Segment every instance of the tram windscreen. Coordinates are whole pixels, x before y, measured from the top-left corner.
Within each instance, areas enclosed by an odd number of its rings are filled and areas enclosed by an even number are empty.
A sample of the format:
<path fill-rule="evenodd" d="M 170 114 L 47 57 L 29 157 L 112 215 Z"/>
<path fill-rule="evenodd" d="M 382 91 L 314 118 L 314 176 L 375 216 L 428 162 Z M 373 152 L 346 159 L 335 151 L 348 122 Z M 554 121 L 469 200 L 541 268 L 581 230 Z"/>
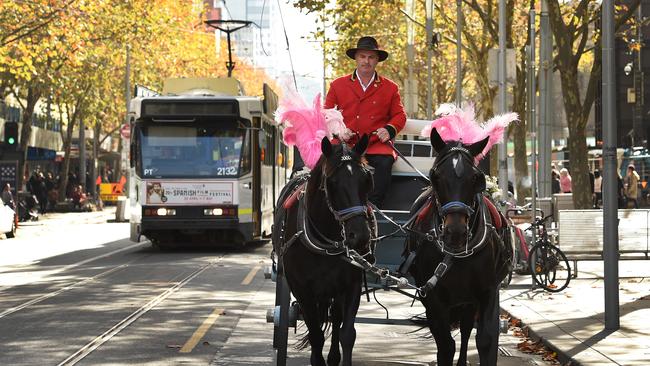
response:
<path fill-rule="evenodd" d="M 249 163 L 249 157 L 246 130 L 233 128 L 188 126 L 180 125 L 151 125 L 140 128 L 141 173 L 144 178 L 197 178 L 220 177 L 237 177 L 246 170 Z"/>

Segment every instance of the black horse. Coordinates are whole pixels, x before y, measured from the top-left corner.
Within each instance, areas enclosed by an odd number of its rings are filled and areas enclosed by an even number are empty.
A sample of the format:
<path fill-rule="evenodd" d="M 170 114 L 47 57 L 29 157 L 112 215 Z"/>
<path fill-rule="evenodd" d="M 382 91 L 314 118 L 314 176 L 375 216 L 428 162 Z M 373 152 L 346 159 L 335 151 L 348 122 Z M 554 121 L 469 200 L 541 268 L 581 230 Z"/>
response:
<path fill-rule="evenodd" d="M 331 346 L 327 360 L 327 365 L 338 365 L 341 360 L 340 342 L 343 353 L 343 365 L 350 365 L 356 336 L 354 324 L 360 301 L 362 270 L 352 264 L 355 255 L 366 256 L 371 255 L 370 245 L 371 233 L 375 226 L 374 216 L 368 207 L 368 197 L 373 185 L 372 176 L 367 168 L 363 156 L 368 144 L 368 137 L 364 136 L 352 149 L 343 144 L 333 146 L 328 139 L 324 138 L 321 145 L 323 155 L 308 177 L 306 188 L 297 203 L 284 208 L 282 224 L 278 221 L 276 210 L 276 228 L 282 226 L 284 230 L 274 230 L 274 247 L 290 289 L 299 304 L 308 332 L 307 338 L 311 347 L 311 365 L 326 365 L 322 354 L 325 338 L 324 331 L 328 324 L 328 314 L 331 322 Z M 279 206 L 286 206 L 285 194 L 281 194 Z M 302 188 L 296 188 L 291 196 L 301 192 Z"/>
<path fill-rule="evenodd" d="M 467 146 L 459 142 L 445 143 L 434 128 L 431 132 L 431 144 L 438 155 L 430 172 L 431 185 L 416 201 L 412 207 L 412 213 L 417 215 L 406 243 L 406 251 L 413 259 L 409 271 L 421 289 L 420 299 L 426 310 L 427 323 L 435 339 L 437 347 L 437 364 L 441 366 L 452 365 L 456 346 L 451 333 L 452 325 L 459 324 L 461 333 L 461 347 L 457 365 L 466 365 L 468 340 L 476 320 L 477 326 L 476 342 L 481 365 L 496 365 L 499 329 L 498 285 L 508 271 L 509 257 L 500 237 L 502 233 L 495 229 L 483 195 L 486 186 L 484 174 L 476 167 L 474 160 L 487 144 L 488 138 Z"/>

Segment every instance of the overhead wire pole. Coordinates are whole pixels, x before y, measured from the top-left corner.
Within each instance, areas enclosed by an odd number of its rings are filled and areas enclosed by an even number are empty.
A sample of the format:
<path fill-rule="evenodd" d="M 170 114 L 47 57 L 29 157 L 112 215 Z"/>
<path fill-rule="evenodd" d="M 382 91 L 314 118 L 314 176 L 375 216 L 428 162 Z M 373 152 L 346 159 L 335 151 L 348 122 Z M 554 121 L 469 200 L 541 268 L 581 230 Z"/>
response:
<path fill-rule="evenodd" d="M 551 182 L 551 128 L 550 124 L 551 110 L 550 106 L 552 102 L 550 90 L 552 74 L 551 61 L 552 43 L 548 13 L 548 4 L 547 0 L 541 0 L 540 25 L 540 51 L 539 56 L 540 60 L 539 75 L 539 128 L 538 132 L 539 150 L 539 169 L 538 173 L 539 183 L 539 192 L 541 197 L 549 197 L 552 195 Z"/>
<path fill-rule="evenodd" d="M 536 215 L 537 203 L 537 174 L 538 172 L 536 136 L 537 132 L 536 109 L 536 92 L 535 73 L 536 69 L 535 64 L 535 56 L 536 34 L 535 28 L 536 16 L 534 5 L 532 2 L 529 12 L 530 31 L 529 35 L 530 41 L 528 48 L 528 70 L 526 75 L 528 83 L 528 109 L 529 113 L 528 120 L 530 125 L 531 143 L 531 191 L 533 219 Z M 532 243 L 536 243 L 536 231 L 531 229 L 532 237 Z M 531 273 L 531 282 L 532 288 L 535 288 L 536 281 Z"/>
<path fill-rule="evenodd" d="M 433 116 L 432 104 L 433 100 L 432 87 L 432 69 L 433 47 L 433 0 L 425 0 L 426 26 L 426 34 L 427 56 L 427 99 L 426 103 L 427 107 L 427 119 L 431 120 Z"/>
<path fill-rule="evenodd" d="M 602 104 L 604 182 L 603 186 L 603 232 L 604 246 L 603 250 L 604 264 L 605 329 L 612 331 L 619 329 L 620 325 L 619 291 L 618 252 L 618 214 L 616 145 L 617 141 L 615 121 L 615 82 L 614 77 L 615 73 L 614 36 L 614 0 L 603 0 L 602 7 Z"/>
<path fill-rule="evenodd" d="M 499 33 L 498 75 L 499 99 L 499 113 L 503 115 L 506 111 L 506 0 L 499 0 L 499 27 L 498 25 Z M 499 174 L 499 187 L 502 193 L 502 198 L 507 198 L 508 190 L 507 154 L 507 131 L 504 131 L 503 142 L 498 146 Z"/>
<path fill-rule="evenodd" d="M 228 71 L 228 77 L 232 77 L 232 72 L 235 68 L 235 64 L 232 60 L 232 54 L 231 39 L 230 34 L 238 30 L 248 26 L 253 23 L 252 21 L 238 20 L 228 20 L 214 19 L 212 20 L 206 20 L 205 24 L 226 33 L 227 35 L 228 56 L 228 60 L 226 63 L 226 67 Z"/>

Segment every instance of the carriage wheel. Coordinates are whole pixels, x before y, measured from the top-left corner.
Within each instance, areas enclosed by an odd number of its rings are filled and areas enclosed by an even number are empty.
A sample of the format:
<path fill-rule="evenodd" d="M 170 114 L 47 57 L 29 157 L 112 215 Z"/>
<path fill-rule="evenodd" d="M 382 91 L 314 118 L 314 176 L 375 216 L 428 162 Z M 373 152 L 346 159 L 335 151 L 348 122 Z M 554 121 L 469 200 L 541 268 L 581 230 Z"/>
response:
<path fill-rule="evenodd" d="M 568 261 L 564 253 L 557 247 L 549 243 L 542 242 L 535 245 L 530 252 L 528 264 L 535 282 L 547 291 L 552 292 L 557 292 L 561 291 L 567 287 L 571 278 L 571 269 Z"/>
<path fill-rule="evenodd" d="M 290 291 L 282 270 L 281 264 L 278 269 L 276 284 L 276 305 L 280 307 L 278 325 L 274 327 L 274 338 L 273 343 L 274 347 L 277 351 L 276 356 L 276 365 L 281 366 L 285 366 L 287 359 L 288 338 L 289 324 Z"/>

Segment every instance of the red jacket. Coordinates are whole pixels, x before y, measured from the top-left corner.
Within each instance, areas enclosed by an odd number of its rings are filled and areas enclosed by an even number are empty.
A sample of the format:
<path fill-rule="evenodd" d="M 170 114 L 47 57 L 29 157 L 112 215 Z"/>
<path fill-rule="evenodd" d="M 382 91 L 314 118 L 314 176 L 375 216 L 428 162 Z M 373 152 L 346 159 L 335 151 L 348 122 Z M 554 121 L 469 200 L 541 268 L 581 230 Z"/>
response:
<path fill-rule="evenodd" d="M 346 126 L 351 130 L 360 134 L 369 134 L 385 126 L 393 138 L 404 127 L 406 120 L 406 114 L 402 104 L 397 85 L 389 79 L 382 77 L 377 73 L 373 82 L 364 92 L 355 73 L 334 79 L 331 84 L 326 99 L 324 107 L 329 108 L 337 107 L 342 113 Z M 395 155 L 391 147 L 379 140 L 376 135 L 372 135 L 367 152 L 368 154 Z"/>

